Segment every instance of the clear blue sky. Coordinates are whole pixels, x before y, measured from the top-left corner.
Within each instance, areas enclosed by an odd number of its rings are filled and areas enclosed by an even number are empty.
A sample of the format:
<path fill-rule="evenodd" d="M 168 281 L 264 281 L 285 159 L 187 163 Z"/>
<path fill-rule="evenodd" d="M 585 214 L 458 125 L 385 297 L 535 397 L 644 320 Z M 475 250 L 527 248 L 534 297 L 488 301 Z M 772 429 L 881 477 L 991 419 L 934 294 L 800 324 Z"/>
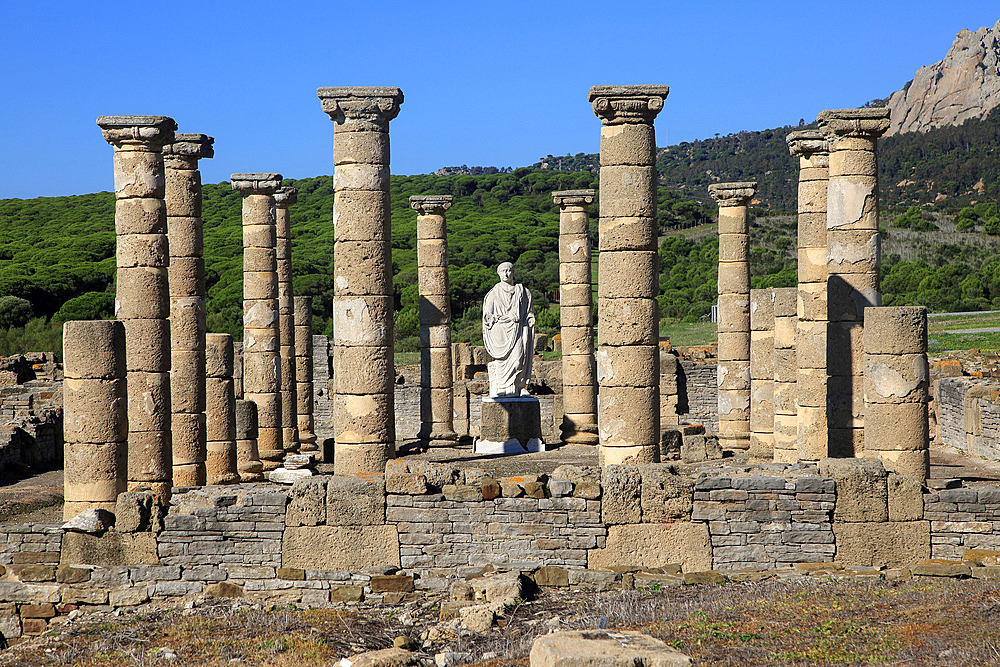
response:
<path fill-rule="evenodd" d="M 821 109 L 857 106 L 900 88 L 918 68 L 941 59 L 959 30 L 995 24 L 1000 8 L 986 0 L 915 1 L 845 0 L 835 5 L 814 1 L 554 2 L 536 1 L 312 2 L 8 2 L 3 8 L 4 37 L 0 49 L 0 198 L 77 194 L 112 189 L 111 151 L 94 122 L 103 114 L 157 114 L 173 116 L 182 132 L 202 132 L 216 137 L 216 158 L 201 161 L 204 182 L 225 181 L 232 172 L 280 172 L 291 179 L 331 173 L 332 127 L 314 93 L 319 86 L 392 85 L 403 89 L 406 103 L 391 125 L 393 173 L 426 173 L 448 165 L 523 166 L 545 155 L 598 151 L 599 124 L 586 99 L 591 84 L 669 84 L 671 93 L 657 121 L 658 145 L 811 120 Z"/>

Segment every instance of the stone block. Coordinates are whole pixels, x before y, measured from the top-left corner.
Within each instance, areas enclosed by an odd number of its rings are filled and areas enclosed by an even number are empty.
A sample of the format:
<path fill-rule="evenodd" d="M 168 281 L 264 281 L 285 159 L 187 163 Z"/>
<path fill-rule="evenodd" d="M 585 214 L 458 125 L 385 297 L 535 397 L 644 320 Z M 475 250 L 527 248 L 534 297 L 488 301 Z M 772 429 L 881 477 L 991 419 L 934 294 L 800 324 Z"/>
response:
<path fill-rule="evenodd" d="M 566 568 L 554 566 L 543 566 L 533 573 L 532 578 L 538 586 L 551 587 L 565 587 L 570 585 L 569 572 Z"/>
<path fill-rule="evenodd" d="M 423 495 L 429 492 L 427 480 L 423 474 L 413 473 L 396 473 L 394 474 L 387 474 L 385 478 L 386 489 L 387 493 L 407 495 Z"/>
<path fill-rule="evenodd" d="M 930 524 L 926 521 L 907 521 L 905 522 L 854 522 L 848 523 L 834 522 L 833 529 L 836 540 L 836 561 L 847 565 L 906 567 L 930 557 Z"/>
<path fill-rule="evenodd" d="M 887 474 L 881 462 L 869 459 L 838 459 L 828 458 L 819 461 L 819 471 L 821 476 L 833 479 L 836 483 L 837 499 L 833 519 L 838 522 L 884 522 L 888 520 Z"/>
<path fill-rule="evenodd" d="M 530 655 L 530 667 L 675 667 L 690 666 L 695 664 L 691 658 L 675 650 L 662 641 L 636 631 L 623 631 L 588 630 L 576 631 L 554 632 L 540 637 L 534 641 Z"/>
<path fill-rule="evenodd" d="M 614 525 L 608 528 L 605 548 L 588 550 L 588 569 L 607 569 L 624 566 L 643 568 L 658 567 L 680 563 L 684 571 L 706 571 L 712 569 L 712 549 L 707 524 L 683 521 L 675 523 Z"/>
<path fill-rule="evenodd" d="M 56 570 L 56 579 L 57 583 L 70 584 L 88 582 L 92 571 L 88 568 L 77 568 L 64 565 L 60 565 Z"/>
<path fill-rule="evenodd" d="M 603 495 L 602 508 L 602 521 L 607 524 L 636 524 L 640 522 L 642 516 L 641 493 L 641 475 L 638 466 L 622 465 L 612 465 L 604 468 L 602 478 Z"/>
<path fill-rule="evenodd" d="M 327 516 L 327 476 L 318 476 L 298 480 L 294 482 L 290 490 L 285 520 L 287 526 L 313 526 L 325 523 Z"/>
<path fill-rule="evenodd" d="M 124 533 L 110 531 L 101 536 L 72 532 L 67 532 L 63 536 L 60 560 L 63 565 L 128 566 L 147 564 L 159 564 L 157 553 L 156 537 L 151 533 Z"/>
<path fill-rule="evenodd" d="M 377 526 L 385 523 L 386 491 L 385 478 L 379 475 L 371 476 L 331 476 L 327 485 L 327 498 L 326 521 L 329 526 Z"/>
<path fill-rule="evenodd" d="M 282 565 L 286 567 L 297 567 L 305 569 L 355 571 L 384 566 L 400 567 L 399 540 L 396 525 L 357 526 L 317 526 L 289 527 L 284 530 L 282 545 Z"/>
<path fill-rule="evenodd" d="M 358 602 L 364 599 L 364 590 L 362 586 L 350 585 L 333 585 L 330 589 L 330 598 L 332 603 L 345 602 Z"/>
<path fill-rule="evenodd" d="M 641 516 L 644 523 L 652 523 L 690 518 L 693 500 L 694 480 L 674 473 L 671 466 L 663 464 L 646 464 L 638 466 L 641 478 Z"/>
<path fill-rule="evenodd" d="M 888 521 L 914 521 L 923 519 L 924 506 L 923 501 L 923 485 L 921 480 L 906 475 L 890 474 L 887 479 Z"/>
<path fill-rule="evenodd" d="M 373 593 L 398 592 L 408 593 L 414 591 L 414 579 L 412 576 L 396 575 L 377 575 L 372 577 L 370 583 Z"/>

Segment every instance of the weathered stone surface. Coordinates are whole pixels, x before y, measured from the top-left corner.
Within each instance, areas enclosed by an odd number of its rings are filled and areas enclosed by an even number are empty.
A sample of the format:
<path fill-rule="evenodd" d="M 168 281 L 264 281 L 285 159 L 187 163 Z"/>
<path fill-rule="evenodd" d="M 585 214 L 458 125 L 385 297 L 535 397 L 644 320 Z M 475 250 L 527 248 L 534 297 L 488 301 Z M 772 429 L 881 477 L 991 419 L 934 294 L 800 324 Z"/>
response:
<path fill-rule="evenodd" d="M 888 501 L 888 521 L 913 521 L 923 519 L 924 506 L 923 497 L 923 485 L 920 480 L 904 475 L 890 474 L 887 479 Z"/>
<path fill-rule="evenodd" d="M 642 513 L 641 504 L 641 475 L 637 466 L 619 465 L 613 465 L 603 468 L 602 482 L 604 499 L 602 503 L 602 520 L 608 524 L 632 524 L 640 522 Z"/>
<path fill-rule="evenodd" d="M 399 567 L 399 540 L 396 525 L 375 525 L 371 526 L 317 526 L 289 527 L 284 530 L 282 550 L 282 564 L 287 567 L 322 570 L 361 570 L 383 566 Z"/>
<path fill-rule="evenodd" d="M 682 521 L 674 523 L 615 525 L 609 526 L 605 548 L 588 551 L 588 568 L 593 569 L 607 569 L 619 566 L 648 567 L 659 567 L 680 562 L 685 571 L 706 571 L 712 569 L 712 551 L 707 524 Z"/>
<path fill-rule="evenodd" d="M 690 517 L 693 498 L 694 480 L 674 473 L 671 467 L 665 464 L 648 464 L 639 466 L 641 478 L 641 499 L 642 521 L 648 523 L 686 519 Z"/>
<path fill-rule="evenodd" d="M 670 647 L 666 643 L 636 631 L 620 631 L 589 630 L 556 632 L 540 637 L 533 643 L 530 658 L 530 667 L 677 667 L 695 665 L 692 659 Z"/>
<path fill-rule="evenodd" d="M 414 652 L 397 647 L 360 653 L 345 659 L 352 667 L 421 667 L 421 661 Z"/>
<path fill-rule="evenodd" d="M 834 522 L 833 527 L 837 545 L 836 558 L 837 562 L 849 565 L 904 567 L 911 565 L 930 556 L 930 524 L 926 521 L 908 521 L 904 522 L 880 522 L 848 523 Z"/>
<path fill-rule="evenodd" d="M 72 532 L 65 533 L 63 537 L 60 563 L 68 565 L 125 566 L 148 564 L 159 564 L 155 535 L 151 533 L 122 533 L 111 531 L 101 536 Z"/>
<path fill-rule="evenodd" d="M 342 476 L 330 477 L 327 487 L 327 524 L 347 526 L 362 525 L 380 525 L 385 523 L 385 479 L 381 476 L 364 476 L 360 477 Z"/>
<path fill-rule="evenodd" d="M 298 480 L 294 483 L 289 493 L 289 502 L 287 507 L 285 520 L 287 526 L 313 526 L 325 523 L 327 515 L 327 476 L 320 476 Z"/>
<path fill-rule="evenodd" d="M 819 471 L 821 476 L 833 479 L 836 483 L 837 497 L 834 519 L 839 522 L 884 522 L 888 520 L 887 474 L 881 462 L 869 459 L 838 459 L 828 458 L 819 462 Z"/>

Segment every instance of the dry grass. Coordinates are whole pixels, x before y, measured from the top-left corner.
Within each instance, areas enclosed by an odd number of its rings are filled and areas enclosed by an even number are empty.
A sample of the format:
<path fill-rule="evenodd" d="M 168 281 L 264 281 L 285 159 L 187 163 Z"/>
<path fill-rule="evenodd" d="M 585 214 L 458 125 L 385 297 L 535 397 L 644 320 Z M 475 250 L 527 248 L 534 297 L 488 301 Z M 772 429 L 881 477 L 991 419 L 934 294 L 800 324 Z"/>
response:
<path fill-rule="evenodd" d="M 1000 582 L 937 580 L 901 582 L 809 579 L 671 589 L 596 593 L 550 592 L 534 601 L 509 606 L 493 631 L 486 635 L 448 629 L 420 651 L 425 661 L 442 651 L 469 651 L 477 660 L 490 651 L 500 657 L 483 665 L 525 665 L 533 639 L 554 629 L 622 628 L 644 630 L 697 659 L 698 664 L 722 667 L 832 665 L 1000 665 L 1000 630 L 995 621 L 1000 605 Z M 167 664 L 156 651 L 169 646 L 181 659 L 173 664 L 198 665 L 252 664 L 279 667 L 335 664 L 341 657 L 390 645 L 395 636 L 405 634 L 415 639 L 437 623 L 437 606 L 433 601 L 393 607 L 372 606 L 349 609 L 298 610 L 286 605 L 268 610 L 244 602 L 214 601 L 194 608 L 93 615 L 0 654 L 0 665 L 67 665 L 93 667 Z"/>

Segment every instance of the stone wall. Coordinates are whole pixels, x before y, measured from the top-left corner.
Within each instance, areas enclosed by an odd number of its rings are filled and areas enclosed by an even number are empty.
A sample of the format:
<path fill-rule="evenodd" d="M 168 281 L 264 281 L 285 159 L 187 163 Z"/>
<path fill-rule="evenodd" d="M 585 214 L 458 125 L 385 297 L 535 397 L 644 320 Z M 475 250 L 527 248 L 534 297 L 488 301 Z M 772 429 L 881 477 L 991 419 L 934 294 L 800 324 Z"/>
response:
<path fill-rule="evenodd" d="M 712 433 L 718 433 L 718 396 L 716 363 L 682 360 L 679 365 L 678 390 L 680 395 L 678 409 L 682 423 L 702 424 Z"/>
<path fill-rule="evenodd" d="M 937 383 L 937 390 L 934 403 L 937 417 L 938 442 L 958 449 L 966 454 L 1000 462 L 1000 380 L 977 377 L 943 377 Z"/>
<path fill-rule="evenodd" d="M 0 358 L 0 426 L 0 468 L 14 465 L 43 466 L 61 461 L 63 452 L 62 427 L 62 365 L 56 362 L 53 353 L 44 352 Z"/>
<path fill-rule="evenodd" d="M 992 487 L 975 488 L 958 488 L 935 490 L 924 495 L 925 519 L 930 521 L 931 556 L 935 558 L 951 559 L 962 558 L 966 549 L 1000 550 L 1000 488 Z"/>

